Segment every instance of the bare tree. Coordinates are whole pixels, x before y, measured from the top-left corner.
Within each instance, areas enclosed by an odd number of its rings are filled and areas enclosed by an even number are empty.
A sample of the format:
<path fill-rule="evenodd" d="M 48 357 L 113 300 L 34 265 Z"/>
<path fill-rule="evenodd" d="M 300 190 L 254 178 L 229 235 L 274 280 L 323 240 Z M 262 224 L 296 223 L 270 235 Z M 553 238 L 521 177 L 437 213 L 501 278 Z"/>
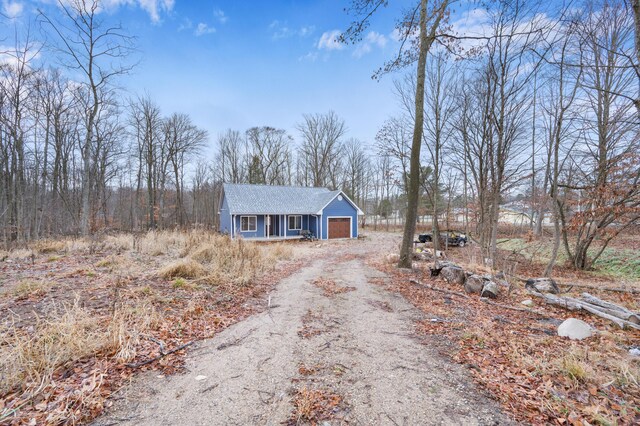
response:
<path fill-rule="evenodd" d="M 448 130 L 452 120 L 454 108 L 452 86 L 447 60 L 442 52 L 437 52 L 429 63 L 427 82 L 428 91 L 426 96 L 427 114 L 428 118 L 425 125 L 426 130 L 424 139 L 425 145 L 429 154 L 432 167 L 431 177 L 428 181 L 430 187 L 428 192 L 432 209 L 432 222 L 434 249 L 440 251 L 439 242 L 440 229 L 438 218 L 440 211 L 439 201 L 441 197 L 440 187 L 443 169 L 442 158 L 450 139 L 451 134 Z"/>
<path fill-rule="evenodd" d="M 290 169 L 291 157 L 290 146 L 292 138 L 284 130 L 266 126 L 261 127 L 253 127 L 246 131 L 246 138 L 248 147 L 247 158 L 248 179 L 250 183 L 277 185 L 285 185 L 291 182 Z"/>
<path fill-rule="evenodd" d="M 342 139 L 346 132 L 345 122 L 332 111 L 325 114 L 305 114 L 301 123 L 297 127 L 301 134 L 302 138 L 301 154 L 303 163 L 310 173 L 311 185 L 318 187 L 332 186 L 336 188 L 338 172 L 340 168 L 342 149 Z"/>
<path fill-rule="evenodd" d="M 175 213 L 177 225 L 182 226 L 186 224 L 186 213 L 184 201 L 184 176 L 185 164 L 196 154 L 200 151 L 209 136 L 206 131 L 199 128 L 193 124 L 189 116 L 185 114 L 174 113 L 169 118 L 164 121 L 163 128 L 164 139 L 166 148 L 166 154 L 172 168 L 176 194 L 176 209 Z"/>
<path fill-rule="evenodd" d="M 220 175 L 219 177 L 222 182 L 239 183 L 244 182 L 246 171 L 243 162 L 244 151 L 246 150 L 245 141 L 243 140 L 239 131 L 229 129 L 224 133 L 219 135 L 217 140 L 218 146 L 217 159 Z"/>
<path fill-rule="evenodd" d="M 449 1 L 445 0 L 438 2 L 429 10 L 427 0 L 421 0 L 419 4 L 405 15 L 400 23 L 401 45 L 397 58 L 385 65 L 379 72 L 388 72 L 417 63 L 417 74 L 415 98 L 415 115 L 413 137 L 411 149 L 409 180 L 407 199 L 407 211 L 400 254 L 399 267 L 410 268 L 412 263 L 411 252 L 414 239 L 420 188 L 420 152 L 422 141 L 424 121 L 424 101 L 425 71 L 427 54 L 436 39 L 436 35 L 441 23 L 447 12 Z M 352 4 L 352 10 L 360 19 L 353 23 L 342 37 L 342 40 L 359 41 L 368 26 L 371 16 L 380 8 L 387 5 L 387 1 L 381 0 L 354 0 Z M 415 40 L 413 49 L 404 49 L 405 43 L 410 43 Z"/>
<path fill-rule="evenodd" d="M 594 3 L 590 3 L 576 26 L 581 59 L 582 75 L 580 101 L 589 107 L 582 121 L 582 130 L 577 152 L 572 154 L 573 166 L 571 171 L 558 186 L 568 192 L 563 208 L 559 210 L 564 246 L 573 266 L 580 269 L 589 269 L 614 237 L 640 220 L 640 171 L 639 144 L 635 108 L 628 95 L 635 80 L 633 70 L 628 67 L 626 57 L 611 53 L 619 51 L 629 44 L 633 33 L 632 19 L 621 2 L 612 2 L 599 7 Z M 598 240 L 601 244 L 591 256 L 589 251 L 593 243 Z"/>
<path fill-rule="evenodd" d="M 51 18 L 41 11 L 39 12 L 44 24 L 48 25 L 58 37 L 59 51 L 66 57 L 65 65 L 79 73 L 84 90 L 77 92 L 82 96 L 79 100 L 85 109 L 84 134 L 80 147 L 83 161 L 82 188 L 81 233 L 87 236 L 90 232 L 91 198 L 91 154 L 95 144 L 95 129 L 96 121 L 103 106 L 104 92 L 114 91 L 114 80 L 129 71 L 132 67 L 122 64 L 131 51 L 133 39 L 124 32 L 121 26 L 108 26 L 98 16 L 100 9 L 100 0 L 76 0 L 66 1 L 58 0 L 58 5 L 62 13 L 62 20 Z"/>
<path fill-rule="evenodd" d="M 154 229 L 156 225 L 156 216 L 158 183 L 160 179 L 159 174 L 163 169 L 159 162 L 167 161 L 160 156 L 161 145 L 164 141 L 161 135 L 161 130 L 163 121 L 159 107 L 147 95 L 132 101 L 130 105 L 130 117 L 131 133 L 135 141 L 135 146 L 138 163 L 136 193 L 138 199 L 142 187 L 143 177 L 146 177 L 146 199 L 147 229 Z"/>

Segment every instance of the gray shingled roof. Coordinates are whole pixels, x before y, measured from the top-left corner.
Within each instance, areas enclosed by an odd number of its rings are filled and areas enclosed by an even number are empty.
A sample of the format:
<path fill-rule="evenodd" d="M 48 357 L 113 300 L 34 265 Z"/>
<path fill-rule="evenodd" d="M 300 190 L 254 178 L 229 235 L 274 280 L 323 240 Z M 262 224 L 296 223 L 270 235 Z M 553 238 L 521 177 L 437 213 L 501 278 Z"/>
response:
<path fill-rule="evenodd" d="M 230 214 L 316 214 L 336 196 L 342 191 L 331 191 L 325 188 L 286 186 L 252 185 L 248 184 L 224 184 L 224 192 L 229 206 Z"/>

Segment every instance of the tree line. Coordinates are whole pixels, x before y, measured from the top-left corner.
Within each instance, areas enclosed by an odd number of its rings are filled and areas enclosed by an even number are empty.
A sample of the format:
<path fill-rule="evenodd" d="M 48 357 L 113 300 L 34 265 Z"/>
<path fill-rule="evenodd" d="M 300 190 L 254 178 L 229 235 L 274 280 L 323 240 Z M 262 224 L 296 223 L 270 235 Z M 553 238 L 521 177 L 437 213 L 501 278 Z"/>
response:
<path fill-rule="evenodd" d="M 640 171 L 638 153 L 640 139 L 639 2 L 616 0 L 584 0 L 565 7 L 522 0 L 500 0 L 475 7 L 483 22 L 481 34 L 458 34 L 448 12 L 455 2 L 419 0 L 399 21 L 398 33 L 407 43 L 376 76 L 397 70 L 406 70 L 393 81 L 399 110 L 381 125 L 373 142 L 349 138 L 347 124 L 334 112 L 303 114 L 293 133 L 269 126 L 223 131 L 214 138 L 181 113 L 165 115 L 149 95 L 130 96 L 119 91 L 117 82 L 129 72 L 134 40 L 118 27 L 111 27 L 101 20 L 98 1 L 77 0 L 61 3 L 63 14 L 55 20 L 40 12 L 38 22 L 63 66 L 53 67 L 41 60 L 42 41 L 36 42 L 29 31 L 20 35 L 0 66 L 0 227 L 5 245 L 60 234 L 89 234 L 104 229 L 140 230 L 193 225 L 216 227 L 220 187 L 223 182 L 342 188 L 373 220 L 399 215 L 413 225 L 427 214 L 433 231 L 439 233 L 441 213 L 454 207 L 464 212 L 464 225 L 477 241 L 491 263 L 496 259 L 500 205 L 517 193 L 533 234 L 543 235 L 543 218 L 552 224 L 546 231 L 553 235 L 553 255 L 546 272 L 550 275 L 560 250 L 564 250 L 575 268 L 590 268 L 612 238 L 637 224 L 640 217 Z M 380 0 L 355 0 L 349 12 L 366 17 L 387 3 Z M 357 41 L 368 26 L 354 26 L 343 35 L 343 41 Z M 214 146 L 213 159 L 201 158 L 210 141 Z"/>

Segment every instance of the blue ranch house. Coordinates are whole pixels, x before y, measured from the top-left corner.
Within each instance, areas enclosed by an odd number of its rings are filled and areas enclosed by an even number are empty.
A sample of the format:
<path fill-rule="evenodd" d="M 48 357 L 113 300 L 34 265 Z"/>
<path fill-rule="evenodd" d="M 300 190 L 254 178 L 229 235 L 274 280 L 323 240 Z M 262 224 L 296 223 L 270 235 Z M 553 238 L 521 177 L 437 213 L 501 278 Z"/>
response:
<path fill-rule="evenodd" d="M 299 238 L 305 232 L 310 232 L 319 239 L 350 238 L 358 238 L 358 216 L 364 213 L 340 190 L 332 191 L 326 188 L 240 184 L 224 184 L 220 204 L 220 232 L 229 234 L 232 238 L 241 237 L 249 239 L 276 239 Z"/>

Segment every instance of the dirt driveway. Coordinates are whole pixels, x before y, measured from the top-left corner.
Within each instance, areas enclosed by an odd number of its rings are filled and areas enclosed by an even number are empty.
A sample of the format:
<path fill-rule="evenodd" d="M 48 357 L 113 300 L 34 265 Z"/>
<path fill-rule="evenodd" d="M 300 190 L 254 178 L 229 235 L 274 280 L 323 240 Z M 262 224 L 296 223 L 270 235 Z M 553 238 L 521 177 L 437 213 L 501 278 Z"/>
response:
<path fill-rule="evenodd" d="M 167 377 L 149 373 L 121 392 L 112 410 L 96 421 L 96 425 L 128 424 L 161 425 L 254 425 L 295 424 L 306 409 L 329 407 L 321 424 L 395 425 L 460 424 L 469 425 L 506 424 L 511 423 L 496 405 L 477 390 L 464 368 L 445 359 L 426 341 L 422 341 L 413 335 L 413 325 L 421 314 L 398 295 L 389 293 L 368 280 L 385 278 L 383 274 L 365 264 L 365 256 L 397 246 L 397 238 L 374 234 L 368 240 L 332 244 L 321 249 L 326 252 L 297 273 L 282 281 L 270 296 L 271 309 L 228 328 L 211 340 L 201 342 L 189 355 L 186 374 Z M 333 295 L 313 283 L 318 281 L 349 290 Z"/>

